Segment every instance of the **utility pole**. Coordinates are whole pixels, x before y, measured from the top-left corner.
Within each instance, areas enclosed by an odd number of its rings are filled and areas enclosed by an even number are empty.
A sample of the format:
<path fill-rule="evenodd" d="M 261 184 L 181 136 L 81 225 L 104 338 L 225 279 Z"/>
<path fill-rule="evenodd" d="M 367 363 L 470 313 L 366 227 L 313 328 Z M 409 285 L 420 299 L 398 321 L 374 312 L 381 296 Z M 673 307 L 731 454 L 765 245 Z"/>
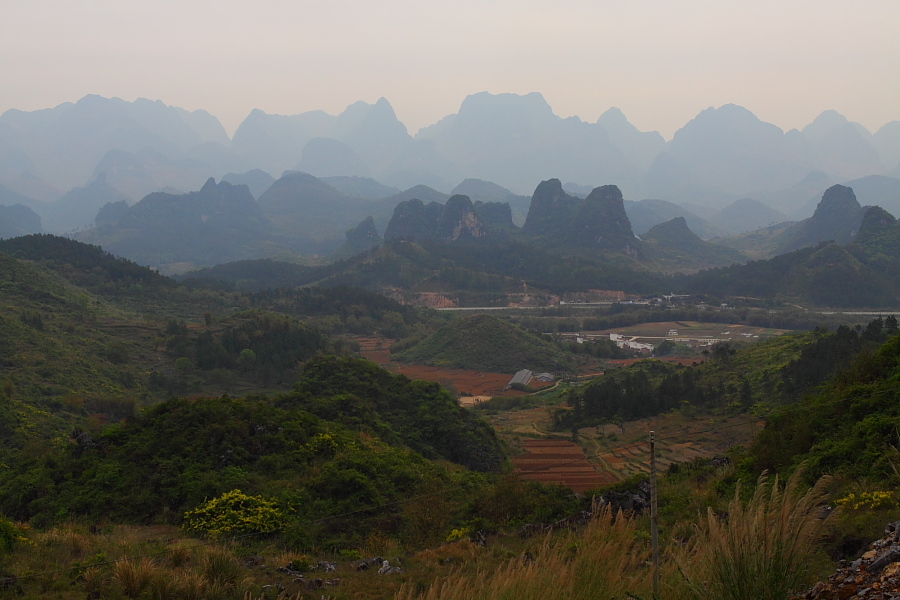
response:
<path fill-rule="evenodd" d="M 658 528 L 657 477 L 656 473 L 655 440 L 654 430 L 649 432 L 650 456 L 650 490 L 651 496 L 650 500 L 651 534 L 653 577 L 652 582 L 653 598 L 658 600 L 659 586 L 659 551 Z"/>

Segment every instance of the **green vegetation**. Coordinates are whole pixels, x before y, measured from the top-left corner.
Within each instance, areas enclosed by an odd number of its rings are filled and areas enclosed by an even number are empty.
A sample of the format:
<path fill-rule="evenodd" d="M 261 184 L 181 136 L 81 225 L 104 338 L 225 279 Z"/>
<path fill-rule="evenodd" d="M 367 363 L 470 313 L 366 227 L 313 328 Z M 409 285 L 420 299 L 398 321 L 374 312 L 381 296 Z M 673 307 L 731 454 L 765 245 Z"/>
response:
<path fill-rule="evenodd" d="M 308 362 L 292 393 L 272 399 L 264 397 L 175 399 L 155 405 L 118 426 L 106 428 L 94 436 L 79 431 L 68 444 L 22 461 L 22 468 L 0 481 L 0 506 L 7 515 L 46 524 L 65 514 L 138 522 L 178 522 L 181 514 L 204 501 L 239 487 L 251 494 L 264 494 L 276 499 L 295 518 L 314 518 L 399 500 L 435 485 L 446 486 L 462 475 L 421 457 L 441 458 L 483 471 L 499 470 L 503 455 L 493 432 L 461 407 L 437 384 L 410 381 L 362 360 L 324 357 Z"/>
<path fill-rule="evenodd" d="M 862 352 L 851 361 L 840 375 L 831 379 L 820 393 L 804 398 L 801 403 L 771 417 L 751 450 L 750 459 L 754 470 L 769 469 L 778 472 L 790 472 L 800 461 L 808 461 L 810 478 L 826 472 L 853 480 L 865 479 L 883 484 L 896 483 L 900 464 L 900 454 L 897 450 L 900 415 L 897 402 L 898 392 L 896 382 L 900 374 L 897 363 L 900 352 L 900 337 L 895 336 L 875 352 Z"/>
<path fill-rule="evenodd" d="M 559 371 L 572 369 L 570 358 L 553 342 L 497 318 L 483 314 L 458 319 L 449 323 L 429 337 L 410 348 L 392 356 L 399 361 L 503 373 L 513 373 L 521 369 Z"/>
<path fill-rule="evenodd" d="M 407 359 L 485 370 L 566 369 L 573 354 L 524 328 L 484 314 L 461 318 L 407 306 L 359 288 L 342 287 L 263 290 L 249 295 L 214 283 L 182 285 L 92 247 L 47 236 L 32 236 L 0 251 L 0 569 L 16 577 L 0 594 L 63 598 L 264 597 L 263 585 L 284 584 L 288 595 L 313 594 L 274 568 L 284 565 L 312 567 L 321 559 L 341 560 L 340 584 L 326 594 L 335 598 L 547 597 L 549 588 L 559 597 L 650 596 L 646 516 L 596 519 L 583 530 L 522 538 L 513 534 L 524 524 L 553 523 L 588 507 L 591 492 L 577 498 L 568 488 L 521 481 L 508 473 L 502 441 L 479 416 L 534 407 L 545 418 L 547 397 L 498 398 L 465 410 L 439 384 L 412 380 L 351 356 L 355 342 L 328 334 L 355 334 L 405 338 Z M 673 416 L 704 434 L 735 413 L 758 415 L 767 422 L 756 443 L 729 451 L 730 460 L 674 463 L 660 479 L 660 516 L 664 548 L 663 585 L 668 598 L 700 597 L 690 583 L 705 582 L 702 597 L 732 598 L 729 580 L 758 597 L 787 598 L 828 570 L 828 559 L 852 558 L 896 513 L 900 463 L 896 380 L 900 379 L 900 341 L 896 319 L 877 319 L 864 327 L 820 327 L 822 315 L 740 308 L 734 310 L 654 309 L 620 305 L 581 314 L 564 307 L 514 315 L 519 322 L 542 331 L 609 328 L 625 322 L 687 320 L 726 321 L 811 329 L 750 345 L 722 344 L 710 348 L 702 364 L 688 368 L 649 360 L 613 371 L 586 385 L 560 392 L 571 405 L 555 413 L 555 425 L 594 449 L 616 447 L 613 433 L 582 428 L 678 411 Z M 397 244 L 345 263 L 357 270 L 333 271 L 328 282 L 377 282 L 382 274 L 435 291 L 475 289 L 468 298 L 503 302 L 531 273 L 563 288 L 571 283 L 566 268 L 597 277 L 579 285 L 616 282 L 617 267 L 523 249 L 519 264 L 513 262 L 518 241 L 499 246 Z M 805 492 L 821 474 L 830 474 L 836 514 L 824 523 L 824 542 L 806 544 L 810 513 L 824 485 Z M 404 556 L 403 573 L 388 577 L 359 573 L 349 559 Z M 754 494 L 747 491 L 763 468 L 791 480 L 786 488 L 763 481 Z M 616 353 L 609 344 L 597 343 L 575 349 L 598 357 Z M 221 548 L 185 550 L 187 544 L 222 542 Z M 816 260 L 844 259 L 823 245 Z M 546 430 L 519 415 L 532 436 Z M 465 538 L 491 537 L 483 549 Z M 617 487 L 624 493 L 639 482 L 630 479 Z M 248 535 L 228 546 L 230 535 Z"/>
<path fill-rule="evenodd" d="M 875 319 L 863 331 L 841 326 L 834 332 L 819 330 L 807 334 L 782 336 L 741 348 L 730 342 L 719 343 L 706 352 L 708 360 L 697 366 L 685 367 L 654 361 L 645 361 L 607 373 L 604 377 L 569 393 L 568 403 L 573 410 L 558 409 L 554 416 L 555 429 L 566 430 L 608 422 L 619 422 L 651 416 L 673 409 L 697 411 L 716 410 L 735 413 L 749 410 L 764 413 L 783 405 L 796 403 L 802 396 L 845 368 L 851 359 L 863 352 L 872 350 L 898 331 L 896 318 L 891 317 L 886 320 Z"/>
<path fill-rule="evenodd" d="M 706 271 L 690 276 L 678 278 L 677 288 L 720 298 L 733 296 L 776 299 L 824 307 L 894 307 L 899 303 L 897 281 L 887 278 L 877 263 L 872 263 L 851 246 L 841 246 L 833 242 L 824 242 L 816 246 L 804 248 L 770 259 Z"/>
<path fill-rule="evenodd" d="M 184 529 L 204 535 L 219 536 L 248 533 L 258 533 L 282 530 L 287 523 L 286 515 L 277 507 L 275 502 L 259 496 L 249 496 L 238 490 L 233 490 L 207 501 L 184 514 Z"/>

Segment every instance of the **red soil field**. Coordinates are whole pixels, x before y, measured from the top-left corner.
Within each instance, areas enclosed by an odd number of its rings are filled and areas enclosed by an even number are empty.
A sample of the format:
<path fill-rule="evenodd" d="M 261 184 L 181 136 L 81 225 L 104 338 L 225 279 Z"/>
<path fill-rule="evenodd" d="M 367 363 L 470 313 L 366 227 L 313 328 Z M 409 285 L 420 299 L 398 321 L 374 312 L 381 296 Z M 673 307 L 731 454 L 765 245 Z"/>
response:
<path fill-rule="evenodd" d="M 616 477 L 608 473 L 599 473 L 587 460 L 581 448 L 574 443 L 562 440 L 535 440 L 523 441 L 526 452 L 511 459 L 515 469 L 522 479 L 562 484 L 568 486 L 575 492 L 582 492 L 616 482 Z"/>
<path fill-rule="evenodd" d="M 490 373 L 471 370 L 403 364 L 391 362 L 389 347 L 392 341 L 375 338 L 356 338 L 361 346 L 361 356 L 372 361 L 393 372 L 402 374 L 412 379 L 434 381 L 440 383 L 446 387 L 451 387 L 459 393 L 482 396 L 522 396 L 524 392 L 505 389 L 513 374 Z"/>

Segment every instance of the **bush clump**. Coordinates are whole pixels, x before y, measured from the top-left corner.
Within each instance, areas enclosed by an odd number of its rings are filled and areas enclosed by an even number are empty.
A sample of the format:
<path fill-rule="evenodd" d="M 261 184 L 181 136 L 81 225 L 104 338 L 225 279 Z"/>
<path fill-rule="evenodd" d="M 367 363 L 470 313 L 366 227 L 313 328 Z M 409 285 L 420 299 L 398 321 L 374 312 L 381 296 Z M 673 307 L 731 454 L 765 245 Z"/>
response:
<path fill-rule="evenodd" d="M 183 526 L 186 530 L 212 536 L 275 531 L 285 527 L 288 518 L 275 503 L 260 496 L 249 496 L 236 489 L 205 502 L 196 508 L 185 513 Z"/>

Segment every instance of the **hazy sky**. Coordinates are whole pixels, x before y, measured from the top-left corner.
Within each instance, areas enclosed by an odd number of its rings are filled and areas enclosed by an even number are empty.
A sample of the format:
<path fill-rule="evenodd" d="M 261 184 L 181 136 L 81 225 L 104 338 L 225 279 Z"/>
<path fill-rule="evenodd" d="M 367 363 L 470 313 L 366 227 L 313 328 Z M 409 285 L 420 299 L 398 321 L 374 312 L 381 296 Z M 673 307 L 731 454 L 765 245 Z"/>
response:
<path fill-rule="evenodd" d="M 705 107 L 736 102 L 784 129 L 805 126 L 823 110 L 832 108 L 872 130 L 900 117 L 900 2 L 893 0 L 583 0 L 367 0 L 0 0 L 0 110 L 47 108 L 91 93 L 131 100 L 141 96 L 190 109 L 204 108 L 219 118 L 230 134 L 252 108 L 287 115 L 320 108 L 334 115 L 354 101 L 387 98 L 411 133 L 457 110 L 466 95 L 477 92 L 541 92 L 557 114 L 593 121 L 606 109 L 616 105 L 641 130 L 659 130 L 666 138 Z"/>

